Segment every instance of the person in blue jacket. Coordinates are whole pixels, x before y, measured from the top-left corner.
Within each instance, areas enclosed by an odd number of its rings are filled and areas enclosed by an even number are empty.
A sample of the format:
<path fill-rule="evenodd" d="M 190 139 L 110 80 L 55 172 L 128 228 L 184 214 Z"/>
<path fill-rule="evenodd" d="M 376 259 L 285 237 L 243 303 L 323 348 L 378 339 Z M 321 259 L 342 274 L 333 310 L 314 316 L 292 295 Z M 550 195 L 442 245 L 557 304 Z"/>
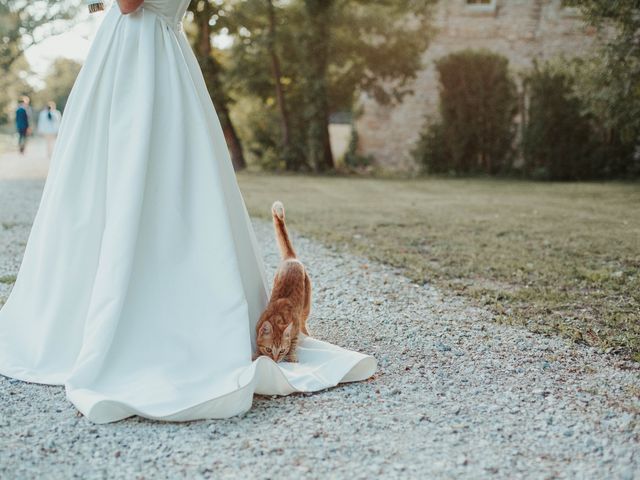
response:
<path fill-rule="evenodd" d="M 26 139 L 29 132 L 29 116 L 27 108 L 28 108 L 28 101 L 25 96 L 19 100 L 17 109 L 15 113 L 16 123 L 16 128 L 18 132 L 19 136 L 18 144 L 20 153 L 24 154 L 26 143 Z"/>

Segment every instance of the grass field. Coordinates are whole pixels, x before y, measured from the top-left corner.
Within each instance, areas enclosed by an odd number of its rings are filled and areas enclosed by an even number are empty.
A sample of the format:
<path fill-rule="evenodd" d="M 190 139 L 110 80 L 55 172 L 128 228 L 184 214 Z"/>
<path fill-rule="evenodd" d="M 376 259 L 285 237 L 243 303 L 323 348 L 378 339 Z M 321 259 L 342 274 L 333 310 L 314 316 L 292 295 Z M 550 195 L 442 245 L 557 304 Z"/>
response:
<path fill-rule="evenodd" d="M 555 333 L 640 361 L 640 185 L 611 183 L 599 184 L 532 183 L 515 181 L 426 179 L 401 180 L 331 177 L 284 176 L 242 173 L 239 182 L 251 215 L 268 218 L 271 202 L 278 198 L 286 204 L 290 227 L 340 249 L 365 255 L 372 259 L 399 267 L 417 283 L 429 282 L 452 294 L 463 295 L 472 301 L 491 308 L 497 321 L 524 325 L 534 331 L 547 334 Z"/>

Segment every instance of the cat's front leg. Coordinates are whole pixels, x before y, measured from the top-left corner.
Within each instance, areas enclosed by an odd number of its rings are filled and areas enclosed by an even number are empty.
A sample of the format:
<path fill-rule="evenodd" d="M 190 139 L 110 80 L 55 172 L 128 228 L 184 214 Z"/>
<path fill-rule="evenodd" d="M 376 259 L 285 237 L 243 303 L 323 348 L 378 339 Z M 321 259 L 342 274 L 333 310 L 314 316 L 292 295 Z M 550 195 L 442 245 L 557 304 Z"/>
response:
<path fill-rule="evenodd" d="M 290 351 L 285 358 L 286 361 L 289 362 L 293 363 L 297 363 L 298 361 L 297 353 L 294 351 Z"/>
<path fill-rule="evenodd" d="M 285 356 L 285 360 L 289 362 L 296 363 L 298 362 L 297 351 L 298 337 L 297 339 L 297 336 L 292 340 L 288 354 Z"/>

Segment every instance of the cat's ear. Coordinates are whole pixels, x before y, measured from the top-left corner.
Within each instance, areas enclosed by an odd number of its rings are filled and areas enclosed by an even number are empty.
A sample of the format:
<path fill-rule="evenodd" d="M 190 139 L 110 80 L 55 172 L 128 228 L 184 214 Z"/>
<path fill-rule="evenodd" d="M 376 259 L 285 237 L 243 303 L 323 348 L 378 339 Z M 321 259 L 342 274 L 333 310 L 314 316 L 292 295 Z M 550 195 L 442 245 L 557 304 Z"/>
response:
<path fill-rule="evenodd" d="M 290 339 L 291 337 L 293 327 L 293 323 L 290 323 L 285 329 L 283 332 L 283 337 L 286 339 Z"/>
<path fill-rule="evenodd" d="M 265 321 L 261 326 L 258 332 L 258 337 L 271 336 L 273 332 L 273 328 L 272 324 L 268 321 Z"/>

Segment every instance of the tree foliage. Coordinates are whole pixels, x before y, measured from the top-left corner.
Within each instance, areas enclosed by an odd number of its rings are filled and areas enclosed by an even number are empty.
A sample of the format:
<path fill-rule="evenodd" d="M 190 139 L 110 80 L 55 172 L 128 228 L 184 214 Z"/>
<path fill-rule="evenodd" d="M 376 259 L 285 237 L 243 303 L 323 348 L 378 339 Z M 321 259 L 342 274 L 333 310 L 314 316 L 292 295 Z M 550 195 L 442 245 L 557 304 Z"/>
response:
<path fill-rule="evenodd" d="M 222 30 L 233 37 L 233 46 L 225 57 L 224 86 L 234 98 L 253 97 L 261 101 L 253 106 L 267 110 L 252 114 L 246 110 L 240 111 L 242 121 L 254 122 L 265 150 L 277 149 L 277 157 L 289 159 L 280 165 L 287 168 L 325 170 L 333 165 L 328 146 L 328 122 L 330 113 L 351 110 L 358 95 L 365 92 L 383 102 L 396 102 L 409 92 L 407 85 L 421 67 L 420 60 L 430 37 L 429 18 L 432 1 L 384 0 L 378 2 L 334 0 L 330 1 L 302 0 L 280 1 L 258 0 L 228 1 L 222 2 L 225 9 Z M 289 125 L 289 154 L 283 151 L 283 127 Z M 283 121 L 278 91 L 279 87 L 287 106 L 287 121 Z M 276 30 L 275 39 L 271 28 L 269 3 L 273 5 Z M 274 76 L 273 53 L 279 58 L 280 74 Z M 270 115 L 273 122 L 266 137 L 264 115 Z M 255 137 L 245 140 L 256 145 L 259 140 Z"/>
<path fill-rule="evenodd" d="M 561 70 L 552 68 L 549 64 L 542 67 L 536 65 L 526 81 L 529 104 L 522 141 L 522 148 L 524 156 L 526 173 L 531 177 L 540 179 L 569 180 L 589 178 L 594 176 L 596 168 L 592 164 L 594 141 L 592 137 L 593 132 L 589 116 L 583 112 L 581 103 L 573 94 L 573 85 L 572 78 Z"/>
<path fill-rule="evenodd" d="M 192 42 L 195 54 L 199 64 L 210 96 L 215 107 L 230 154 L 233 166 L 236 171 L 244 169 L 246 165 L 244 150 L 230 115 L 231 98 L 223 87 L 222 80 L 223 67 L 214 54 L 211 42 L 212 35 L 217 32 L 215 25 L 218 29 L 224 22 L 211 22 L 215 18 L 225 18 L 224 6 L 218 2 L 210 0 L 198 0 L 190 3 L 189 8 L 193 19 L 191 31 Z"/>
<path fill-rule="evenodd" d="M 54 101 L 60 111 L 64 111 L 65 106 L 70 93 L 82 65 L 75 60 L 64 58 L 58 58 L 52 64 L 44 79 L 45 87 L 32 95 L 32 103 L 36 109 L 43 108 L 48 101 Z"/>
<path fill-rule="evenodd" d="M 577 61 L 572 65 L 576 82 L 576 91 L 580 96 L 586 109 L 597 118 L 606 127 L 616 132 L 623 143 L 640 144 L 640 2 L 636 0 L 565 0 L 567 4 L 580 8 L 587 22 L 599 28 L 604 44 L 593 56 Z"/>
<path fill-rule="evenodd" d="M 525 81 L 528 106 L 522 143 L 526 173 L 533 178 L 557 180 L 577 180 L 615 178 L 627 177 L 635 174 L 632 158 L 633 154 L 633 144 L 623 141 L 617 130 L 610 128 L 585 107 L 583 96 L 577 93 L 576 85 L 580 80 L 574 76 L 573 70 L 566 67 L 567 63 L 553 62 L 541 66 L 536 64 Z"/>
<path fill-rule="evenodd" d="M 9 122 L 13 116 L 13 109 L 18 96 L 33 93 L 33 89 L 25 80 L 25 73 L 29 72 L 30 68 L 23 55 L 27 49 L 49 36 L 61 32 L 76 15 L 80 5 L 77 0 L 0 0 L 0 104 L 1 108 L 0 123 Z"/>
<path fill-rule="evenodd" d="M 306 34 L 303 38 L 303 43 L 307 52 L 306 60 L 303 64 L 306 74 L 307 83 L 305 99 L 305 119 L 307 123 L 307 160 L 315 171 L 324 171 L 332 169 L 334 165 L 329 138 L 329 104 L 328 87 L 329 41 L 335 0 L 304 0 L 306 17 Z"/>
<path fill-rule="evenodd" d="M 20 58 L 24 51 L 47 36 L 58 33 L 64 25 L 64 21 L 75 17 L 80 2 L 72 0 L 0 0 L 0 72 L 4 73 L 8 72 L 15 61 Z"/>
<path fill-rule="evenodd" d="M 0 125 L 13 122 L 16 103 L 19 98 L 24 95 L 31 95 L 33 92 L 33 87 L 26 82 L 24 73 L 30 70 L 30 66 L 24 57 L 21 57 L 12 64 L 8 71 L 0 76 Z"/>

